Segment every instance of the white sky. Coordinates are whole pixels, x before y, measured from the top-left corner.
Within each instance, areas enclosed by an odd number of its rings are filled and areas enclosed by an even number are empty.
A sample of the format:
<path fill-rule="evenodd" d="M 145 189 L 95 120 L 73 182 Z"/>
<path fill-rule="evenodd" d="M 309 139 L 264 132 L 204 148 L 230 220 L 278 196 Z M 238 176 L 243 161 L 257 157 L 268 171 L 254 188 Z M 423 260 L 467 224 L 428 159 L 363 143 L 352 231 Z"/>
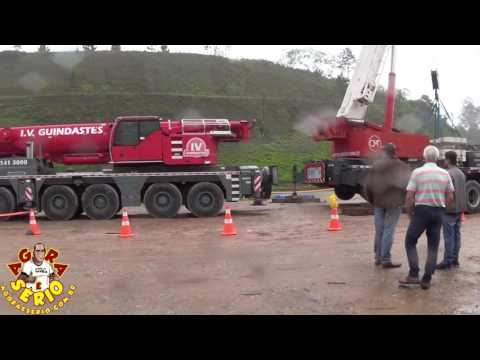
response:
<path fill-rule="evenodd" d="M 416 99 L 425 94 L 433 98 L 433 91 L 431 85 L 430 70 L 437 69 L 439 73 L 440 89 L 440 97 L 449 111 L 457 119 L 460 114 L 463 100 L 468 97 L 472 98 L 476 106 L 480 105 L 480 93 L 476 85 L 480 83 L 480 46 L 476 45 L 398 45 L 397 50 L 397 60 L 396 69 L 398 89 L 408 89 L 410 93 L 409 98 Z M 281 58 L 283 53 L 289 49 L 313 47 L 330 54 L 336 54 L 346 47 L 350 47 L 356 57 L 359 53 L 362 45 L 232 45 L 228 55 L 231 58 L 263 59 L 276 62 Z M 205 53 L 203 45 L 168 45 L 171 52 L 184 52 Z M 48 45 L 51 51 L 63 51 L 74 50 L 81 45 Z M 122 50 L 144 50 L 147 45 L 122 45 Z M 387 61 L 380 84 L 386 87 L 387 83 L 387 75 L 389 68 L 389 61 Z M 27 51 L 36 51 L 39 45 L 23 45 L 22 50 Z M 0 51 L 13 49 L 12 45 L 0 45 Z M 98 49 L 109 49 L 111 45 L 98 45 Z"/>

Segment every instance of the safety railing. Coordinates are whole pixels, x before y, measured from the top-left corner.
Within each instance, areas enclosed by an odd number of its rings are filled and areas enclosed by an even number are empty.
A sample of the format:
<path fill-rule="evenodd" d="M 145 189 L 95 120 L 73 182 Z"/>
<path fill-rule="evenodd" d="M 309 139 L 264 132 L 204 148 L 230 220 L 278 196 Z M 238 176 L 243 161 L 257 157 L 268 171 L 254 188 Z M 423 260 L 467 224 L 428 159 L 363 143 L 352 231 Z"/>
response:
<path fill-rule="evenodd" d="M 227 119 L 181 119 L 182 125 L 182 133 L 185 135 L 194 135 L 198 134 L 202 135 L 227 136 L 232 135 L 230 123 Z"/>

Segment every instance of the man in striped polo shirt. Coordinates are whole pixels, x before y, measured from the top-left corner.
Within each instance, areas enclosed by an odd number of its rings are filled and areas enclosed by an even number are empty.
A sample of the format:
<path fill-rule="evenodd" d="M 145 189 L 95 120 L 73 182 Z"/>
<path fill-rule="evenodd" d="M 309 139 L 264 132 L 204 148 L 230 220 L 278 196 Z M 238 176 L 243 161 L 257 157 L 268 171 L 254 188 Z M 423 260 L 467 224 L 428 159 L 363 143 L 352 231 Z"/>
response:
<path fill-rule="evenodd" d="M 426 290 L 430 287 L 431 278 L 436 268 L 442 218 L 444 212 L 447 205 L 453 201 L 454 187 L 449 173 L 444 169 L 437 166 L 436 162 L 439 157 L 439 151 L 436 147 L 429 145 L 424 150 L 424 154 L 425 163 L 422 167 L 418 168 L 413 171 L 407 186 L 407 193 L 405 207 L 411 219 L 406 235 L 405 244 L 410 270 L 408 275 L 404 280 L 400 280 L 400 285 L 420 284 L 422 288 Z M 426 229 L 428 252 L 424 275 L 419 282 L 419 260 L 416 246 L 419 238 Z"/>

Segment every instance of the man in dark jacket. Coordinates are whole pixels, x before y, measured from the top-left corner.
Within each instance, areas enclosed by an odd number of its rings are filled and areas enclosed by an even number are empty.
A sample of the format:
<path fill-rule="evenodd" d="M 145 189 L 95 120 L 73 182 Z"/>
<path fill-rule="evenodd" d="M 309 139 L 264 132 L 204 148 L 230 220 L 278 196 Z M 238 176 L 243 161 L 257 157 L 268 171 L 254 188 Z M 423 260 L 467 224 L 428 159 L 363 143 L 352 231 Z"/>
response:
<path fill-rule="evenodd" d="M 393 263 L 391 260 L 391 249 L 393 244 L 394 232 L 400 216 L 406 193 L 406 188 L 411 172 L 408 165 L 396 158 L 396 147 L 392 143 L 385 145 L 383 158 L 375 162 L 368 174 L 365 183 L 367 200 L 374 206 L 375 238 L 374 246 L 375 258 L 375 265 L 382 265 L 383 268 L 396 268 L 402 265 L 399 263 Z"/>
<path fill-rule="evenodd" d="M 452 266 L 459 267 L 459 261 L 458 261 L 461 239 L 460 229 L 461 223 L 461 214 L 466 211 L 466 197 L 465 188 L 466 178 L 464 174 L 457 166 L 457 154 L 453 151 L 448 151 L 445 156 L 448 172 L 452 180 L 455 191 L 454 194 L 454 201 L 447 205 L 442 221 L 444 242 L 444 258 L 442 262 L 436 266 L 438 270 L 448 269 Z"/>

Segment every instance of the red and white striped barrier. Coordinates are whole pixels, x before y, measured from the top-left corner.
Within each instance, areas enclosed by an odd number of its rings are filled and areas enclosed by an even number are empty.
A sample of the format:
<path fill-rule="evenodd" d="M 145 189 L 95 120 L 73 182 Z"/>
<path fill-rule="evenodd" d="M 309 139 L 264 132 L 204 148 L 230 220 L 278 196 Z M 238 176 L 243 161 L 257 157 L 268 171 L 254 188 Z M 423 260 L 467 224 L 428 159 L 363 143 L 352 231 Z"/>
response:
<path fill-rule="evenodd" d="M 254 190 L 256 193 L 260 193 L 261 191 L 262 177 L 261 175 L 257 175 L 254 180 Z"/>
<path fill-rule="evenodd" d="M 256 174 L 254 178 L 254 202 L 251 204 L 254 206 L 264 205 L 261 197 L 262 195 L 262 176 L 260 172 L 256 172 Z"/>
<path fill-rule="evenodd" d="M 33 192 L 31 187 L 26 187 L 25 190 L 25 196 L 28 201 L 33 201 Z"/>

